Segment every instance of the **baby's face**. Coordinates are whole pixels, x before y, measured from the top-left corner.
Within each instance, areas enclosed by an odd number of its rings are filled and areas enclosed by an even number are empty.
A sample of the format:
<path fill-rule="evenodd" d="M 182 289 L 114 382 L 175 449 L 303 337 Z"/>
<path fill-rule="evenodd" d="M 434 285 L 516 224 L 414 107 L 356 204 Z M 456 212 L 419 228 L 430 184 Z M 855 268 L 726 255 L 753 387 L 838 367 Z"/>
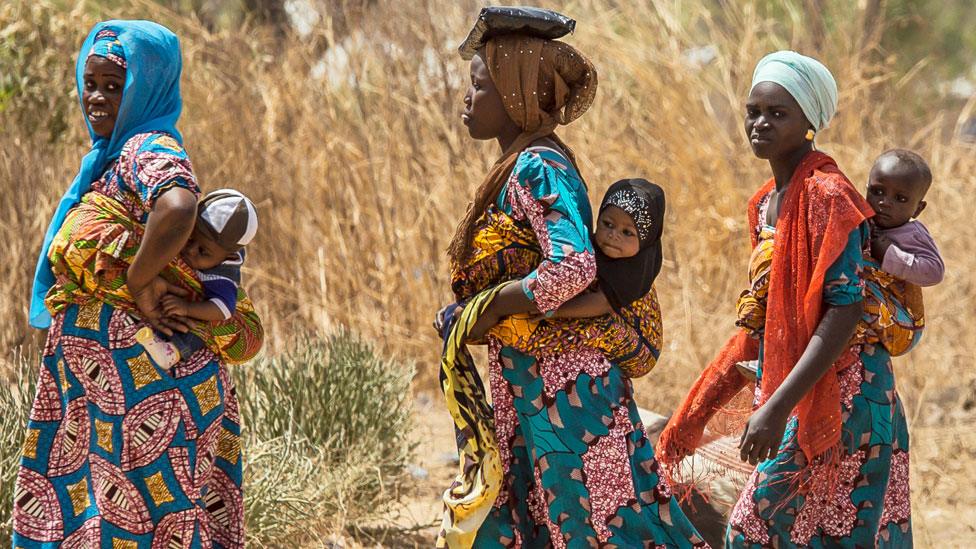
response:
<path fill-rule="evenodd" d="M 189 239 L 182 250 L 181 255 L 185 262 L 192 268 L 202 271 L 210 269 L 215 267 L 226 260 L 230 254 L 219 245 L 218 243 L 195 227 Z"/>
<path fill-rule="evenodd" d="M 895 158 L 883 157 L 872 168 L 867 188 L 867 200 L 876 214 L 873 219 L 875 225 L 880 228 L 885 229 L 901 226 L 919 214 L 925 206 L 924 198 L 927 187 L 915 177 L 901 174 Z"/>
<path fill-rule="evenodd" d="M 631 217 L 623 210 L 615 206 L 608 206 L 599 214 L 594 240 L 596 246 L 608 257 L 616 259 L 636 256 L 640 249 L 640 240 L 638 231 Z"/>

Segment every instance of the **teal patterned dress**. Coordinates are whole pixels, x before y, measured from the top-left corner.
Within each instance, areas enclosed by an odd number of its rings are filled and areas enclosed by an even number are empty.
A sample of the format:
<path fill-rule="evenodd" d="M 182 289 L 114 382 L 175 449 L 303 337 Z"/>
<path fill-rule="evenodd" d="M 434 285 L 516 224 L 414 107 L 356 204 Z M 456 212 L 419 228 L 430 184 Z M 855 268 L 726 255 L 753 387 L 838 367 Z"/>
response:
<path fill-rule="evenodd" d="M 504 484 L 492 510 L 478 532 L 474 547 L 704 547 L 704 542 L 679 507 L 660 471 L 634 402 L 632 382 L 597 350 L 582 348 L 570 352 L 526 354 L 489 337 L 489 374 L 496 432 L 505 473 Z M 574 169 L 555 151 L 539 148 L 522 152 L 508 184 L 494 206 L 520 223 L 530 225 L 546 257 L 540 264 L 528 265 L 515 259 L 519 254 L 502 255 L 491 264 L 492 279 L 524 277 L 523 290 L 542 312 L 551 311 L 586 288 L 595 279 L 595 259 L 590 238 L 591 213 L 585 187 Z M 466 295 L 455 287 L 459 300 Z"/>
<path fill-rule="evenodd" d="M 808 463 L 796 442 L 797 417 L 790 418 L 777 456 L 758 465 L 733 509 L 727 533 L 727 547 L 744 548 L 779 547 L 912 547 L 909 487 L 909 442 L 906 418 L 896 390 L 890 355 L 882 346 L 858 342 L 856 338 L 841 357 L 842 367 L 837 371 L 842 401 L 842 440 L 845 451 L 839 465 L 811 464 L 807 488 L 798 492 L 791 480 Z M 861 276 L 869 234 L 863 225 L 851 233 L 846 249 L 826 273 L 823 299 L 828 305 L 841 306 L 863 300 L 864 283 Z M 755 227 L 761 239 L 773 237 L 774 229 Z M 765 219 L 766 199 L 759 203 L 760 220 Z M 760 379 L 762 350 L 765 342 L 760 342 Z"/>
<path fill-rule="evenodd" d="M 234 385 L 225 367 L 209 349 L 202 349 L 165 372 L 154 363 L 134 336 L 146 324 L 107 302 L 92 299 L 82 304 L 72 304 L 54 314 L 44 350 L 37 388 L 24 441 L 13 501 L 13 547 L 25 549 L 75 548 L 150 549 L 165 547 L 200 549 L 245 547 L 239 410 Z M 178 187 L 199 192 L 185 149 L 166 133 L 139 133 L 127 142 L 119 158 L 92 186 L 91 193 L 111 197 L 123 206 L 133 221 L 144 225 L 156 199 L 168 189 Z M 253 351 L 261 347 L 258 334 Z M 98 242 L 97 249 L 104 251 L 105 242 Z"/>

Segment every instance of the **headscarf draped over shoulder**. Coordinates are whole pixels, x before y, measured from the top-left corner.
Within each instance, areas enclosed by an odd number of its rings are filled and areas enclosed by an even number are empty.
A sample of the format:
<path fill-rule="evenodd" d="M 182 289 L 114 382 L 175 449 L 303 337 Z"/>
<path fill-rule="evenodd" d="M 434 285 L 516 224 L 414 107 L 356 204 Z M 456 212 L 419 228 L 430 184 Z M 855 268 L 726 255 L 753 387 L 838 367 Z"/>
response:
<path fill-rule="evenodd" d="M 767 344 L 764 350 L 760 391 L 760 404 L 765 402 L 778 388 L 796 365 L 818 327 L 824 311 L 823 290 L 827 270 L 842 253 L 851 232 L 873 215 L 871 208 L 829 156 L 819 151 L 811 151 L 803 159 L 793 175 L 782 204 L 775 237 L 765 327 Z M 659 439 L 658 457 L 669 468 L 697 447 L 706 424 L 747 383 L 734 367 L 737 362 L 758 359 L 758 344 L 743 330 L 739 330 L 704 371 L 675 413 Z M 796 442 L 811 464 L 815 458 L 838 459 L 843 420 L 837 370 L 840 358 L 794 408 L 797 416 Z M 755 227 L 760 223 L 757 204 L 776 187 L 771 178 L 753 196 L 748 206 L 749 226 Z M 752 246 L 758 245 L 758 237 L 753 232 Z"/>
<path fill-rule="evenodd" d="M 762 82 L 773 82 L 783 87 L 797 101 L 806 117 L 816 132 L 827 128 L 837 109 L 838 99 L 837 85 L 830 71 L 819 61 L 792 51 L 782 50 L 767 55 L 760 60 L 755 68 L 751 88 Z"/>
<path fill-rule="evenodd" d="M 161 131 L 167 133 L 182 145 L 182 136 L 175 127 L 181 112 L 180 78 L 182 65 L 179 41 L 176 35 L 164 26 L 148 21 L 133 21 L 113 20 L 96 24 L 81 47 L 76 63 L 76 79 L 79 101 L 83 97 L 85 65 L 90 55 L 104 56 L 127 70 L 122 98 L 111 137 L 102 137 L 95 134 L 88 119 L 84 117 L 92 143 L 90 151 L 84 156 L 78 173 L 61 199 L 48 227 L 37 263 L 31 296 L 29 322 L 35 328 L 48 328 L 52 318 L 44 305 L 45 296 L 55 281 L 47 255 L 50 244 L 68 212 L 91 187 L 92 182 L 99 178 L 112 160 L 118 158 L 125 143 L 133 136 L 151 131 Z"/>
<path fill-rule="evenodd" d="M 554 133 L 556 126 L 568 124 L 578 118 L 593 104 L 597 86 L 597 73 L 592 63 L 577 50 L 564 42 L 517 34 L 495 36 L 487 41 L 481 54 L 496 88 L 501 95 L 507 114 L 523 131 L 495 163 L 479 187 L 475 198 L 458 227 L 449 248 L 449 254 L 454 261 L 461 263 L 467 254 L 476 222 L 501 191 L 515 165 L 518 155 L 534 141 L 548 136 L 558 143 L 569 156 L 569 160 L 576 166 L 575 154 Z"/>

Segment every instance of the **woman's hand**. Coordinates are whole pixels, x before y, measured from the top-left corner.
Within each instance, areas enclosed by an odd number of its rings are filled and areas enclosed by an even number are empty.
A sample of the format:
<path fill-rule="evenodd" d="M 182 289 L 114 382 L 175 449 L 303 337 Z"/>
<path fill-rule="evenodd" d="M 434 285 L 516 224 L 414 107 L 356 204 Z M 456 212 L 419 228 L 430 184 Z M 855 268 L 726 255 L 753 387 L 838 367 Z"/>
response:
<path fill-rule="evenodd" d="M 786 423 L 792 410 L 809 392 L 824 375 L 836 375 L 830 369 L 846 347 L 854 333 L 863 309 L 863 300 L 848 305 L 828 306 L 807 347 L 797 363 L 763 406 L 752 415 L 740 440 L 740 456 L 742 460 L 755 464 L 776 454 L 784 432 Z"/>
<path fill-rule="evenodd" d="M 174 329 L 185 332 L 189 329 L 185 324 L 171 319 L 165 319 L 160 305 L 163 295 L 172 294 L 184 297 L 188 296 L 188 292 L 182 288 L 176 286 L 157 276 L 141 287 L 134 287 L 130 285 L 129 289 L 137 308 L 147 322 L 155 329 L 168 336 L 172 335 Z"/>
<path fill-rule="evenodd" d="M 754 465 L 760 462 L 775 457 L 782 440 L 787 422 L 789 418 L 789 410 L 783 411 L 767 402 L 754 413 L 748 421 L 739 443 L 740 459 Z"/>

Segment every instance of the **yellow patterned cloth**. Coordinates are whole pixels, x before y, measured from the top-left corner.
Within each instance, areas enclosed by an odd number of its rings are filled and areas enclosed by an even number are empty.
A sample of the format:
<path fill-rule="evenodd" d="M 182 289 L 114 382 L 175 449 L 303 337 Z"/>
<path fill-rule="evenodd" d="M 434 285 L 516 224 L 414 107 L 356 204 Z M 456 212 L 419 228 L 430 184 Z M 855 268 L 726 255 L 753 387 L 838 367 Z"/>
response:
<path fill-rule="evenodd" d="M 93 302 L 103 302 L 132 314 L 139 315 L 125 283 L 126 272 L 136 254 L 144 232 L 142 225 L 134 221 L 122 203 L 94 190 L 84 195 L 81 202 L 68 213 L 47 254 L 57 281 L 47 294 L 45 305 L 53 316 L 71 304 L 82 305 Z M 230 319 L 218 322 L 194 322 L 191 330 L 225 363 L 236 364 L 251 360 L 260 349 L 263 341 L 263 328 L 251 302 L 244 291 L 240 288 L 236 312 Z M 162 271 L 161 276 L 168 281 L 191 292 L 196 298 L 203 298 L 203 289 L 193 270 L 177 259 Z"/>
<path fill-rule="evenodd" d="M 531 321 L 529 315 L 517 315 L 503 320 L 489 332 L 505 345 L 529 354 L 567 352 L 584 346 L 601 351 L 608 360 L 617 364 L 628 377 L 635 378 L 645 375 L 654 368 L 663 344 L 663 322 L 656 291 L 653 287 L 648 293 L 619 312 L 593 318 L 567 319 L 548 319 L 537 323 Z M 473 242 L 474 251 L 465 269 L 454 268 L 453 289 L 458 296 L 472 295 L 475 290 L 524 276 L 544 259 L 531 227 L 519 223 L 496 208 L 491 208 L 480 220 Z"/>
<path fill-rule="evenodd" d="M 760 234 L 758 243 L 753 250 L 749 263 L 750 287 L 742 292 L 737 302 L 737 316 L 736 325 L 743 328 L 752 336 L 758 338 L 761 334 L 765 325 L 766 309 L 766 304 L 769 288 L 769 277 L 771 269 L 773 256 L 774 232 L 771 227 L 763 227 Z"/>
<path fill-rule="evenodd" d="M 887 349 L 891 356 L 900 356 L 910 351 L 920 341 L 925 325 L 922 292 L 920 287 L 897 278 L 882 270 L 867 258 L 864 272 L 865 288 L 864 313 L 861 321 L 858 326 L 856 336 L 868 343 L 879 343 Z"/>
<path fill-rule="evenodd" d="M 650 372 L 656 364 L 663 341 L 663 324 L 656 289 L 652 288 L 646 295 L 617 312 L 598 317 L 575 319 L 548 319 L 537 323 L 532 321 L 528 315 L 519 315 L 505 319 L 489 332 L 506 345 L 528 354 L 546 353 L 559 354 L 572 351 L 583 346 L 599 350 L 610 361 L 618 365 L 627 377 L 638 378 Z"/>
<path fill-rule="evenodd" d="M 924 326 L 924 308 L 921 289 L 915 285 L 896 278 L 880 269 L 869 256 L 865 253 L 865 268 L 862 274 L 865 286 L 864 295 L 864 312 L 854 337 L 857 342 L 883 345 L 891 356 L 900 356 L 912 349 L 919 342 Z M 736 325 L 743 328 L 753 337 L 760 337 L 764 328 L 775 232 L 773 228 L 766 226 L 760 230 L 759 241 L 750 258 L 750 287 L 741 294 L 738 300 Z"/>
<path fill-rule="evenodd" d="M 474 296 L 463 310 L 446 340 L 441 360 L 440 381 L 449 411 L 454 421 L 459 453 L 459 471 L 452 485 L 443 494 L 444 510 L 441 529 L 435 546 L 439 548 L 470 548 L 482 523 L 491 509 L 502 485 L 503 470 L 495 436 L 493 416 L 483 384 L 465 344 L 465 340 L 480 316 L 499 292 L 511 282 L 486 290 Z"/>

